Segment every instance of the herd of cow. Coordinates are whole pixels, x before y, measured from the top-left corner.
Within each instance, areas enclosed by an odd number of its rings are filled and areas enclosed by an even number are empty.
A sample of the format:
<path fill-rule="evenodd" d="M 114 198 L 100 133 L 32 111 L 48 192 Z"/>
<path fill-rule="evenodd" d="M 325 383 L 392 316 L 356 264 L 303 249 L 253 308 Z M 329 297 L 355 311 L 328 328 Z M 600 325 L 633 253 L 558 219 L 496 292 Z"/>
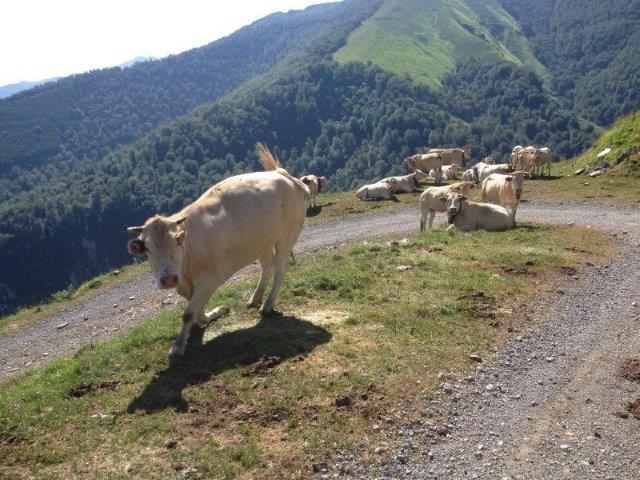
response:
<path fill-rule="evenodd" d="M 171 349 L 171 355 L 183 355 L 193 323 L 214 321 L 229 313 L 228 307 L 219 307 L 205 314 L 205 306 L 216 290 L 234 274 L 257 260 L 261 267 L 261 278 L 246 306 L 259 309 L 264 316 L 274 313 L 276 299 L 283 282 L 289 256 L 303 228 L 308 206 L 316 204 L 316 196 L 328 188 L 327 178 L 310 175 L 298 180 L 281 167 L 276 157 L 262 144 L 257 144 L 257 151 L 264 171 L 233 176 L 213 186 L 195 201 L 176 214 L 170 216 L 154 215 L 141 226 L 127 228 L 128 232 L 137 236 L 128 242 L 128 251 L 135 256 L 147 255 L 159 289 L 174 289 L 189 302 L 184 310 L 181 330 Z M 514 224 L 524 178 L 540 172 L 550 159 L 549 149 L 515 147 L 509 165 L 496 165 L 489 157 L 463 173 L 463 182 L 426 188 L 420 197 L 421 213 L 421 230 L 432 226 L 436 212 L 447 213 L 450 227 L 465 231 L 484 229 L 496 231 L 511 228 Z M 357 195 L 362 200 L 391 198 L 396 193 L 414 191 L 422 180 L 431 177 L 439 184 L 444 179 L 453 179 L 471 158 L 471 151 L 463 149 L 439 149 L 408 158 L 405 163 L 414 172 L 405 176 L 387 178 L 358 190 Z M 466 194 L 477 185 L 481 185 L 483 203 L 469 201 Z M 266 288 L 272 282 L 270 293 L 263 301 Z"/>

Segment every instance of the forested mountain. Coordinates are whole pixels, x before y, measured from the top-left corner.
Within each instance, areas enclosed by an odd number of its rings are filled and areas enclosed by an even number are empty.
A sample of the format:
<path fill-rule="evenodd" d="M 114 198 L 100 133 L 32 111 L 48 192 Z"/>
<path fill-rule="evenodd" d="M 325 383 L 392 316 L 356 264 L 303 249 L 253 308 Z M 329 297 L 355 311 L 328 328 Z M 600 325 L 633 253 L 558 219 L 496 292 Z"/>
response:
<path fill-rule="evenodd" d="M 633 93 L 605 91 L 590 108 L 581 108 L 579 98 L 587 89 L 583 75 L 576 75 L 572 89 L 561 89 L 563 74 L 571 68 L 605 75 L 613 83 L 617 65 L 626 72 L 638 72 L 637 58 L 621 61 L 618 54 L 630 47 L 611 30 L 611 49 L 601 42 L 599 55 L 610 62 L 586 61 L 574 52 L 549 53 L 536 18 L 544 16 L 525 0 L 502 0 L 500 4 L 487 0 L 411 0 L 401 4 L 396 1 L 347 0 L 297 13 L 269 17 L 221 41 L 233 44 L 212 74 L 212 64 L 203 63 L 201 71 L 184 73 L 196 87 L 181 86 L 183 96 L 191 101 L 200 90 L 228 96 L 201 106 L 175 122 L 153 129 L 154 119 L 140 125 L 140 116 L 169 115 L 168 111 L 154 112 L 155 100 L 145 107 L 135 81 L 117 75 L 119 88 L 127 92 L 118 108 L 97 101 L 93 122 L 114 122 L 128 120 L 117 138 L 104 135 L 96 140 L 90 121 L 67 140 L 61 132 L 55 156 L 35 155 L 40 147 L 27 137 L 43 125 L 30 118 L 34 129 L 16 133 L 16 151 L 31 151 L 32 161 L 16 155 L 10 158 L 0 198 L 0 263 L 10 268 L 0 270 L 0 303 L 9 306 L 38 299 L 98 272 L 127 261 L 122 226 L 140 222 L 154 212 L 175 212 L 212 184 L 232 174 L 258 169 L 252 146 L 260 139 L 273 147 L 287 168 L 297 175 L 309 172 L 330 176 L 333 188 L 347 189 L 374 178 L 403 171 L 402 157 L 431 146 L 467 146 L 478 160 L 489 153 L 505 157 L 514 144 L 548 145 L 561 157 L 573 156 L 589 146 L 610 114 L 599 108 L 607 105 L 621 112 L 638 102 Z M 381 58 L 393 58 L 391 63 L 368 56 L 377 47 L 362 44 L 374 24 L 372 39 L 383 42 L 387 37 L 378 33 L 387 12 L 396 16 L 387 20 L 397 26 L 400 11 L 412 27 L 396 33 L 395 53 L 385 52 Z M 151 62 L 119 72 L 138 71 L 140 81 L 162 85 L 152 97 L 160 100 L 167 92 L 167 70 L 177 76 L 180 70 L 160 69 L 162 62 Z M 580 0 L 584 8 L 562 13 L 580 29 L 598 22 L 578 17 L 584 13 L 601 14 L 594 0 Z M 407 59 L 420 59 L 420 73 L 435 68 L 434 82 L 397 67 L 406 64 Z M 17 112 L 28 112 L 17 107 L 7 118 L 0 111 L 0 123 L 20 129 Z M 446 26 L 454 31 L 447 44 L 421 51 L 444 32 Z M 188 53 L 183 68 L 192 70 L 199 55 L 211 58 L 198 49 Z M 246 55 L 252 45 L 253 67 L 239 66 L 234 57 Z M 151 132 L 133 144 L 115 151 L 114 147 L 146 131 Z M 442 52 L 449 52 L 456 61 L 436 66 Z M 218 82 L 227 68 L 237 87 Z M 471 36 L 458 43 L 452 42 L 460 27 Z M 563 3 L 544 0 L 541 10 Z M 436 10 L 442 21 L 436 24 L 428 14 Z M 416 46 L 408 47 L 415 24 Z M 517 20 L 532 8 L 529 21 Z M 209 79 L 198 89 L 199 74 Z M 266 37 L 277 39 L 277 46 L 266 44 Z M 176 57 L 166 60 L 171 66 L 182 60 Z M 93 72 L 97 79 L 112 72 Z M 77 78 L 61 80 L 71 86 Z M 51 92 L 45 105 L 57 98 Z M 33 103 L 33 118 L 40 107 Z M 135 118 L 136 107 L 145 110 Z M 626 74 L 619 81 L 627 86 Z"/>
<path fill-rule="evenodd" d="M 499 0 L 505 9 L 520 23 L 537 58 L 548 68 L 552 75 L 551 87 L 565 107 L 600 125 L 609 125 L 619 116 L 630 113 L 640 106 L 640 0 L 609 0 L 605 2 L 593 0 Z"/>
<path fill-rule="evenodd" d="M 22 93 L 0 102 L 0 172 L 4 180 L 0 183 L 0 201 L 33 186 L 24 181 L 24 171 L 33 173 L 36 166 L 40 174 L 38 183 L 59 174 L 65 175 L 80 162 L 84 163 L 100 159 L 118 147 L 133 142 L 159 124 L 172 120 L 203 103 L 221 97 L 249 79 L 267 71 L 283 60 L 308 47 L 314 47 L 336 29 L 351 29 L 375 10 L 376 2 L 360 2 L 356 5 L 325 4 L 286 14 L 274 14 L 209 45 L 158 61 L 141 63 L 125 69 L 117 67 L 72 76 Z"/>

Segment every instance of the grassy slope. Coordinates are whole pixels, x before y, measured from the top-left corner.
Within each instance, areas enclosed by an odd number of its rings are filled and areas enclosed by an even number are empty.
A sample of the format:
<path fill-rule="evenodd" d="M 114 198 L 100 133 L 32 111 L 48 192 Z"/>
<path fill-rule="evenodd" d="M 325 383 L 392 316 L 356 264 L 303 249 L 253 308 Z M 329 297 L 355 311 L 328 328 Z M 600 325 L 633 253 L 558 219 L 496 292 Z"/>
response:
<path fill-rule="evenodd" d="M 611 148 L 612 152 L 603 159 L 611 164 L 615 164 L 617 160 L 623 153 L 632 152 L 632 155 L 624 160 L 613 173 L 615 175 L 627 175 L 640 177 L 640 110 L 628 116 L 620 119 L 615 124 L 605 131 L 593 147 L 578 157 L 572 162 L 571 166 L 580 168 L 587 165 L 593 164 L 598 161 L 597 155 L 606 148 Z"/>
<path fill-rule="evenodd" d="M 593 147 L 574 159 L 554 165 L 552 170 L 553 180 L 529 182 L 527 198 L 533 201 L 594 201 L 604 203 L 627 204 L 640 204 L 640 110 L 618 121 L 600 137 Z M 598 161 L 597 155 L 606 148 L 611 148 L 612 152 L 603 159 L 615 167 L 602 177 L 575 176 L 574 172 Z M 616 166 L 617 160 L 626 152 L 632 153 Z"/>
<path fill-rule="evenodd" d="M 370 61 L 393 73 L 401 75 L 407 74 L 417 81 L 438 89 L 442 77 L 453 69 L 455 62 L 470 58 L 504 60 L 526 65 L 544 78 L 546 70 L 535 58 L 516 21 L 492 1 L 478 0 L 388 0 L 375 15 L 351 34 L 346 45 L 333 55 L 338 62 L 358 61 L 365 62 Z M 491 34 L 490 24 L 500 25 L 501 33 Z"/>
<path fill-rule="evenodd" d="M 230 305 L 233 315 L 205 331 L 203 348 L 193 348 L 185 359 L 170 365 L 166 355 L 180 320 L 180 311 L 169 311 L 113 341 L 87 347 L 73 358 L 63 359 L 4 383 L 0 389 L 0 476 L 8 473 L 63 478 L 140 478 L 177 476 L 192 468 L 205 478 L 280 478 L 284 475 L 308 479 L 310 461 L 323 461 L 342 448 L 363 448 L 369 453 L 376 444 L 378 433 L 371 427 L 399 405 L 415 405 L 416 397 L 428 397 L 437 385 L 437 373 L 444 370 L 460 373 L 472 366 L 467 354 L 476 351 L 487 357 L 490 347 L 504 342 L 508 328 L 528 328 L 513 313 L 543 289 L 547 280 L 562 265 L 578 266 L 585 260 L 608 250 L 606 236 L 592 230 L 534 226 L 496 234 L 481 232 L 450 237 L 440 230 L 414 238 L 414 244 L 402 247 L 371 243 L 353 246 L 300 261 L 291 267 L 279 304 L 291 316 L 260 321 L 256 313 L 243 307 L 255 279 L 222 288 L 210 305 Z M 268 371 L 257 370 L 256 359 L 276 355 L 283 362 Z M 338 409 L 335 399 L 348 396 L 352 405 Z M 398 271 L 400 264 L 413 267 L 408 271 Z"/>

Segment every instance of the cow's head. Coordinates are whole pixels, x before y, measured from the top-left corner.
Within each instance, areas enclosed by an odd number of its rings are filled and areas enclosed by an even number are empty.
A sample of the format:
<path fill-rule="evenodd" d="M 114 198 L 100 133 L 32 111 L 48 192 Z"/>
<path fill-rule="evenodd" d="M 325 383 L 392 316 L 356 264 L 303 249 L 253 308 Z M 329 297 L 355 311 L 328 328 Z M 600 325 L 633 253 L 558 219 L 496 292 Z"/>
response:
<path fill-rule="evenodd" d="M 520 200 L 522 196 L 524 184 L 524 179 L 529 177 L 529 174 L 527 172 L 517 171 L 509 174 L 513 179 L 513 185 L 516 195 L 517 199 Z"/>
<path fill-rule="evenodd" d="M 457 193 L 451 193 L 448 197 L 447 201 L 448 207 L 447 211 L 448 215 L 448 223 L 453 224 L 456 218 L 459 214 L 463 206 L 463 202 L 469 199 L 464 195 Z"/>
<path fill-rule="evenodd" d="M 147 255 L 149 259 L 150 267 L 156 278 L 158 287 L 162 289 L 169 289 L 174 288 L 179 284 L 182 255 L 182 247 L 185 237 L 185 232 L 183 226 L 186 217 L 174 219 L 158 216 L 151 217 L 143 226 L 127 228 L 127 232 L 138 235 L 137 237 L 129 241 L 127 248 L 132 255 L 138 256 Z"/>
<path fill-rule="evenodd" d="M 472 154 L 470 149 L 462 149 L 463 155 L 463 160 L 465 163 L 471 160 Z"/>
<path fill-rule="evenodd" d="M 468 181 L 464 181 L 453 185 L 451 189 L 451 192 L 465 195 L 472 189 L 476 187 L 476 183 Z"/>
<path fill-rule="evenodd" d="M 413 175 L 416 182 L 416 183 L 420 182 L 425 179 L 429 177 L 429 175 L 428 175 L 421 170 L 416 170 Z"/>

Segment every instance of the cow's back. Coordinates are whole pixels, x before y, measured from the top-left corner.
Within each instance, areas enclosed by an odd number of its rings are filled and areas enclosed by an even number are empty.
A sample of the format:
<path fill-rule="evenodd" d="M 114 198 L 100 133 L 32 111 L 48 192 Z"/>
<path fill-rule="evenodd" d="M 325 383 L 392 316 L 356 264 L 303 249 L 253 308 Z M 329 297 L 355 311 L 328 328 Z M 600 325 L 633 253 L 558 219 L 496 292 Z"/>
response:
<path fill-rule="evenodd" d="M 291 180 L 276 172 L 258 172 L 231 177 L 215 185 L 182 212 L 186 214 L 185 230 L 187 234 L 189 262 L 191 273 L 196 275 L 199 270 L 218 272 L 224 277 L 251 263 L 274 247 L 275 243 L 290 229 L 301 229 L 306 215 L 306 198 L 304 192 L 295 186 Z"/>

